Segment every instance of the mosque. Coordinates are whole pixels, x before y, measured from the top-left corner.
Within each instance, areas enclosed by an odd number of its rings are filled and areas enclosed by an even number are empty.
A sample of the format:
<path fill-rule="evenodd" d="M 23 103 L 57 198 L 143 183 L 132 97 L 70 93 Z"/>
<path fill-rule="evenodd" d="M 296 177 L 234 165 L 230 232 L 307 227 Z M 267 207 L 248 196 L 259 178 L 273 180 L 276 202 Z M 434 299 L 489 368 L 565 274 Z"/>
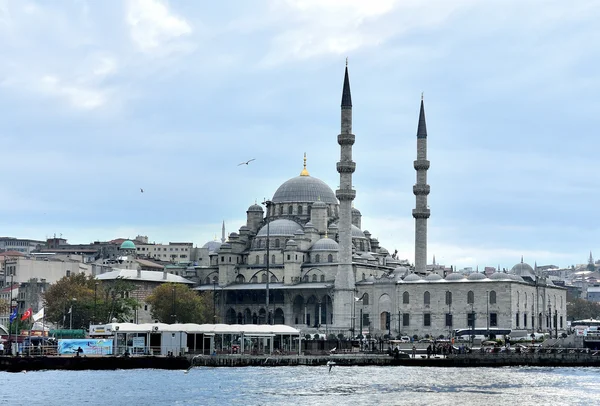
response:
<path fill-rule="evenodd" d="M 527 331 L 563 331 L 566 327 L 566 290 L 539 276 L 534 269 L 524 263 L 516 264 L 511 273 L 496 273 L 489 276 L 479 273 L 466 276 L 427 266 L 427 221 L 429 217 L 427 173 L 430 163 L 427 159 L 427 135 L 424 106 L 421 99 L 417 133 L 417 158 L 414 162 L 417 178 L 413 191 L 416 197 L 416 206 L 412 213 L 415 220 L 415 266 L 389 253 L 362 225 L 360 211 L 352 205 L 356 193 L 351 180 L 357 165 L 352 160 L 352 149 L 355 139 L 352 129 L 352 104 L 348 71 L 346 65 L 341 102 L 341 130 L 337 138 L 340 149 L 340 159 L 336 166 L 340 177 L 340 188 L 334 192 L 326 183 L 310 175 L 304 157 L 304 166 L 299 175 L 284 182 L 275 192 L 271 200 L 248 207 L 246 223 L 221 242 L 211 241 L 204 246 L 208 259 L 194 268 L 200 283 L 196 290 L 215 292 L 217 320 L 229 324 L 287 324 L 308 333 L 385 336 L 413 335 L 437 337 L 450 334 L 453 329 L 488 326 Z"/>

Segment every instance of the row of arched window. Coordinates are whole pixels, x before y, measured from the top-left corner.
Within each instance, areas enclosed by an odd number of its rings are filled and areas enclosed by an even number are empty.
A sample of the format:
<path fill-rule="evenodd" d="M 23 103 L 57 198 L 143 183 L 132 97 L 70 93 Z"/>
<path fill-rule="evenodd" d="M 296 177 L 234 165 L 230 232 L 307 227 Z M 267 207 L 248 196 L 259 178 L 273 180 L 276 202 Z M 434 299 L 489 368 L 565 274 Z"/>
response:
<path fill-rule="evenodd" d="M 313 257 L 313 262 L 316 263 L 320 263 L 321 261 L 321 255 L 319 254 L 315 254 Z M 327 258 L 327 262 L 332 263 L 333 261 L 333 256 L 332 254 L 328 254 Z"/>
<path fill-rule="evenodd" d="M 489 299 L 489 304 L 496 304 L 497 300 L 496 293 L 494 290 L 487 292 Z M 429 291 L 425 291 L 423 295 L 423 301 L 424 305 L 431 305 L 431 295 Z M 467 304 L 474 304 L 475 296 L 474 291 L 469 291 L 467 294 Z M 446 305 L 452 305 L 452 292 L 446 290 L 445 297 L 445 301 Z M 410 294 L 406 290 L 403 294 L 403 304 L 410 304 Z"/>

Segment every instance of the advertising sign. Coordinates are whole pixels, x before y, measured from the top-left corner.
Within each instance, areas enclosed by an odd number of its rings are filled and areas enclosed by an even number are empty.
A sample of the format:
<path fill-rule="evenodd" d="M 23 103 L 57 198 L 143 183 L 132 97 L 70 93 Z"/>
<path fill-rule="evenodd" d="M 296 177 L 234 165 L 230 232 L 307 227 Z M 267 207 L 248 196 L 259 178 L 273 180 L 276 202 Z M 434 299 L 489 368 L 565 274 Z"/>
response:
<path fill-rule="evenodd" d="M 132 342 L 132 346 L 135 348 L 144 348 L 145 346 L 145 337 L 133 337 Z"/>
<path fill-rule="evenodd" d="M 81 348 L 80 355 L 113 355 L 113 339 L 58 339 L 58 354 L 77 354 L 78 350 Z"/>

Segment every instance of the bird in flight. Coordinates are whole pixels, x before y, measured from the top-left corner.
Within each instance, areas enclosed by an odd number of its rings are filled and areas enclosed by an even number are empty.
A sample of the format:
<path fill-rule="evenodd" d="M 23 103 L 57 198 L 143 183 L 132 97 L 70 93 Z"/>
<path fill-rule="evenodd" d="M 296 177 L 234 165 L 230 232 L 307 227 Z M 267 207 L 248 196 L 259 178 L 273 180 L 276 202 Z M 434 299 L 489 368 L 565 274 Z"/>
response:
<path fill-rule="evenodd" d="M 143 188 L 140 188 L 140 192 L 143 193 L 144 193 L 144 192 Z"/>
<path fill-rule="evenodd" d="M 245 164 L 247 165 L 251 162 L 255 160 L 254 158 L 252 159 L 251 159 L 247 161 L 243 162 L 237 165 L 240 166 Z"/>

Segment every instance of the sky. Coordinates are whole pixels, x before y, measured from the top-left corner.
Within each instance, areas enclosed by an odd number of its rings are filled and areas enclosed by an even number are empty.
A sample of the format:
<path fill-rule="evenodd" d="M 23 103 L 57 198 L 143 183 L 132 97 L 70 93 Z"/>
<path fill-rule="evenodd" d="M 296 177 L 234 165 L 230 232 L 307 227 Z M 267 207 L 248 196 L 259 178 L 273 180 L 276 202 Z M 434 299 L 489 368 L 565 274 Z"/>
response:
<path fill-rule="evenodd" d="M 304 152 L 309 172 L 336 190 L 340 180 L 335 165 L 339 158 L 340 104 L 345 61 L 348 56 L 353 105 L 355 207 L 363 213 L 362 224 L 389 251 L 414 262 L 414 195 L 417 123 L 420 99 L 423 91 L 428 131 L 430 206 L 428 258 L 450 267 L 511 266 L 521 261 L 562 266 L 585 263 L 591 251 L 600 257 L 598 214 L 600 195 L 599 127 L 600 115 L 600 33 L 598 1 L 528 0 L 273 0 L 202 2 L 153 0 L 57 1 L 0 0 L 0 235 L 43 240 L 56 234 L 75 244 L 145 235 L 153 242 L 186 241 L 200 246 L 220 235 L 223 220 L 229 234 L 244 225 L 247 207 L 272 196 L 280 184 L 300 174 Z M 237 164 L 255 158 L 248 166 Z"/>

